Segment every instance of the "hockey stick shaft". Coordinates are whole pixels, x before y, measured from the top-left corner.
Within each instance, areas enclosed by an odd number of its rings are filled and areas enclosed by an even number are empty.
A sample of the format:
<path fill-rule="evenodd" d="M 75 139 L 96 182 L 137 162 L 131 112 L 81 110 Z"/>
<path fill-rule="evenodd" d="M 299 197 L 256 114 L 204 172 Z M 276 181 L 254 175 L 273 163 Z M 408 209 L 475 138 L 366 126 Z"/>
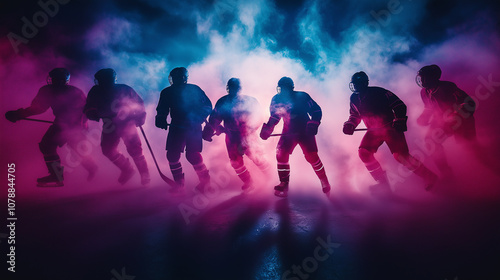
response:
<path fill-rule="evenodd" d="M 289 134 L 285 134 L 281 133 L 279 134 L 271 134 L 270 137 L 283 136 L 293 136 L 298 134 L 295 133 Z"/>
<path fill-rule="evenodd" d="M 52 124 L 55 122 L 51 121 L 44 120 L 29 118 L 23 118 L 20 120 L 25 120 L 37 122 L 48 123 Z"/>
<path fill-rule="evenodd" d="M 174 181 L 163 174 L 160 169 L 158 163 L 154 154 L 151 147 L 143 128 L 141 127 L 143 126 L 139 126 L 140 129 L 146 143 L 153 159 L 156 167 L 158 171 L 161 178 L 167 183 L 173 186 L 176 184 L 175 181 Z"/>

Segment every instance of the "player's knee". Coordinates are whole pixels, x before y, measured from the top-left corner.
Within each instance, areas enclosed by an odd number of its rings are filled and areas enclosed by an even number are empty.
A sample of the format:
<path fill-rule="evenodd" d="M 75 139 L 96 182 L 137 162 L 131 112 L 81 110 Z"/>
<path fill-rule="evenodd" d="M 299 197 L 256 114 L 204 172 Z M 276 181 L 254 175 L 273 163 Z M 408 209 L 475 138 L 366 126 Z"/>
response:
<path fill-rule="evenodd" d="M 238 158 L 236 159 L 231 159 L 230 162 L 231 166 L 235 169 L 239 168 L 244 165 L 243 159 L 242 158 Z"/>
<path fill-rule="evenodd" d="M 289 160 L 289 154 L 284 152 L 280 150 L 278 150 L 276 156 L 277 162 L 283 162 L 281 163 L 288 162 Z"/>
<path fill-rule="evenodd" d="M 46 144 L 47 143 L 41 142 L 39 144 L 39 150 L 40 150 L 42 154 L 47 155 L 45 154 L 49 154 L 49 150 Z"/>
<path fill-rule="evenodd" d="M 117 157 L 118 151 L 115 149 L 111 149 L 103 147 L 101 147 L 103 155 L 110 159 L 115 158 Z"/>
<path fill-rule="evenodd" d="M 372 152 L 364 148 L 359 148 L 358 151 L 359 158 L 360 158 L 362 162 L 369 162 L 373 161 L 374 157 Z"/>
<path fill-rule="evenodd" d="M 186 152 L 186 158 L 190 164 L 195 165 L 201 163 L 203 160 L 201 153 L 197 152 Z"/>
<path fill-rule="evenodd" d="M 180 160 L 181 154 L 180 152 L 174 152 L 170 150 L 168 150 L 166 156 L 168 161 L 171 162 L 178 162 Z"/>
<path fill-rule="evenodd" d="M 305 153 L 304 155 L 306 160 L 310 163 L 315 163 L 319 160 L 319 156 L 318 156 L 317 152 L 308 152 L 310 153 Z"/>
<path fill-rule="evenodd" d="M 405 164 L 408 162 L 409 158 L 409 154 L 407 153 L 401 153 L 395 152 L 397 153 L 393 153 L 393 157 L 396 158 L 394 159 L 400 163 Z"/>
<path fill-rule="evenodd" d="M 127 151 L 131 157 L 136 158 L 134 157 L 138 157 L 142 155 L 142 150 L 141 146 L 136 146 L 132 147 L 127 147 Z"/>

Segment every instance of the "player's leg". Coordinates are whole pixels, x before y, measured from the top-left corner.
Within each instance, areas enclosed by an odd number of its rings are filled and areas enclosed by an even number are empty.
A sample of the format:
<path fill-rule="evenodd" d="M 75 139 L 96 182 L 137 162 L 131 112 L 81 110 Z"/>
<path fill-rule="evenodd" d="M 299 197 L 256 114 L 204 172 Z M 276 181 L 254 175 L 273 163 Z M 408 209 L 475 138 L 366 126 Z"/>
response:
<path fill-rule="evenodd" d="M 167 137 L 166 148 L 167 152 L 166 155 L 169 165 L 171 172 L 175 182 L 177 183 L 178 187 L 184 187 L 184 181 L 185 183 L 184 175 L 181 162 L 180 163 L 180 158 L 185 146 L 185 136 L 182 131 L 172 128 L 169 132 Z"/>
<path fill-rule="evenodd" d="M 316 142 L 315 137 L 311 135 L 312 136 L 307 136 L 303 136 L 305 137 L 298 142 L 304 154 L 305 158 L 311 165 L 314 171 L 318 177 L 321 183 L 323 193 L 329 195 L 331 188 L 331 186 L 328 180 L 324 166 L 318 154 L 318 150 Z"/>
<path fill-rule="evenodd" d="M 68 145 L 81 159 L 81 165 L 86 169 L 88 173 L 87 180 L 89 181 L 93 179 L 98 169 L 98 167 L 94 159 L 88 154 L 82 154 L 80 151 L 82 147 L 88 144 L 88 141 L 84 131 L 81 129 L 76 129 L 65 132 Z"/>
<path fill-rule="evenodd" d="M 361 160 L 372 177 L 376 181 L 380 184 L 384 184 L 388 185 L 387 175 L 385 171 L 377 160 L 374 155 L 375 153 L 383 142 L 379 136 L 369 131 L 368 131 L 363 138 L 359 147 L 358 151 L 358 155 Z"/>
<path fill-rule="evenodd" d="M 421 162 L 412 156 L 410 155 L 407 143 L 403 132 L 391 131 L 390 132 L 386 141 L 393 155 L 396 160 L 418 176 L 424 179 L 425 183 L 425 189 L 429 190 L 433 187 L 436 182 L 438 177 Z"/>
<path fill-rule="evenodd" d="M 57 153 L 58 141 L 58 137 L 60 137 L 60 130 L 56 125 L 51 125 L 44 135 L 40 143 L 39 144 L 39 148 L 43 155 L 45 163 L 47 167 L 49 174 L 48 176 L 42 177 L 37 179 L 37 186 L 63 186 L 63 169 L 59 155 Z"/>
<path fill-rule="evenodd" d="M 295 147 L 298 143 L 295 137 L 286 136 L 282 136 L 279 141 L 277 147 L 276 154 L 277 164 L 277 168 L 280 184 L 274 187 L 275 193 L 276 196 L 285 197 L 287 196 L 290 177 L 290 170 L 289 157 Z"/>
<path fill-rule="evenodd" d="M 252 179 L 250 173 L 246 167 L 243 158 L 242 154 L 243 150 L 241 146 L 241 142 L 236 142 L 226 137 L 226 146 L 231 165 L 234 170 L 243 183 L 242 190 L 245 191 L 249 190 L 252 185 Z"/>
<path fill-rule="evenodd" d="M 103 130 L 101 138 L 101 147 L 103 155 L 105 156 L 114 164 L 120 169 L 121 173 L 118 179 L 118 183 L 124 184 L 131 179 L 135 172 L 134 168 L 132 166 L 129 161 L 129 159 L 119 152 L 117 148 L 120 140 L 120 135 L 117 131 L 117 129 L 111 131 L 105 131 Z"/>
<path fill-rule="evenodd" d="M 187 133 L 186 142 L 186 158 L 193 167 L 199 179 L 200 183 L 196 186 L 196 190 L 203 192 L 209 186 L 210 182 L 210 178 L 209 171 L 206 166 L 203 160 L 201 153 L 203 146 L 201 129 L 195 129 L 197 130 L 192 130 Z"/>
<path fill-rule="evenodd" d="M 127 151 L 132 158 L 138 170 L 141 177 L 141 185 L 148 185 L 150 182 L 150 176 L 146 159 L 144 157 L 140 139 L 135 125 L 131 121 L 124 130 L 121 136 L 127 149 Z"/>

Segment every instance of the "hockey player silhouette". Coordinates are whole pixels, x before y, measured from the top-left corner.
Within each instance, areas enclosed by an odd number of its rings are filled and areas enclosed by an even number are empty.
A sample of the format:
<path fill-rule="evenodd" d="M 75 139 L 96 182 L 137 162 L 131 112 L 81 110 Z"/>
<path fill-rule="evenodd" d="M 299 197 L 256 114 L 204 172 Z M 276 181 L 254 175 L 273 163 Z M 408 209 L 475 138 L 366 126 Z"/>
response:
<path fill-rule="evenodd" d="M 78 144 L 86 140 L 87 119 L 83 113 L 83 108 L 85 104 L 85 95 L 81 90 L 68 84 L 70 79 L 70 73 L 65 68 L 56 68 L 49 72 L 49 76 L 47 81 L 48 85 L 41 87 L 29 107 L 7 112 L 5 116 L 10 122 L 15 122 L 33 115 L 41 114 L 51 108 L 55 117 L 54 123 L 47 130 L 39 144 L 40 151 L 42 152 L 49 174 L 50 175 L 37 179 L 37 185 L 41 187 L 56 186 L 63 186 L 64 173 L 60 158 L 57 152 L 57 147 L 61 147 L 67 143 L 75 152 Z M 97 166 L 92 158 L 86 155 L 78 155 L 82 157 L 81 164 L 88 172 L 88 180 L 92 179 L 97 171 Z"/>
<path fill-rule="evenodd" d="M 444 177 L 452 177 L 452 171 L 446 159 L 443 143 L 447 138 L 453 136 L 459 144 L 464 145 L 476 155 L 480 162 L 490 168 L 495 167 L 495 162 L 489 158 L 487 154 L 479 144 L 476 137 L 476 131 L 474 114 L 476 105 L 472 98 L 455 84 L 451 82 L 440 80 L 442 71 L 438 65 L 433 64 L 421 68 L 418 72 L 416 78 L 417 84 L 422 88 L 420 93 L 424 104 L 424 110 L 416 122 L 422 126 L 430 126 L 425 137 L 427 143 L 434 143 L 435 149 L 432 156 L 436 165 Z M 436 139 L 436 135 L 442 135 L 441 139 Z M 492 171 L 497 172 L 493 168 Z"/>
<path fill-rule="evenodd" d="M 178 190 L 184 186 L 184 175 L 180 161 L 181 153 L 186 152 L 186 158 L 193 166 L 199 178 L 200 182 L 195 189 L 203 193 L 210 182 L 210 176 L 202 157 L 201 153 L 202 149 L 202 125 L 212 110 L 212 103 L 201 88 L 196 85 L 187 83 L 188 77 L 187 69 L 183 67 L 176 67 L 170 73 L 169 78 L 170 86 L 162 90 L 160 94 L 160 98 L 156 109 L 157 113 L 155 121 L 155 125 L 159 128 L 167 130 L 170 126 L 166 143 L 167 157 L 174 180 L 179 186 Z M 171 123 L 167 124 L 167 116 L 170 115 Z"/>
<path fill-rule="evenodd" d="M 263 151 L 260 149 L 256 133 L 261 123 L 260 116 L 260 106 L 257 100 L 253 97 L 240 94 L 241 89 L 240 80 L 236 78 L 232 78 L 228 80 L 226 88 L 228 94 L 220 98 L 217 102 L 209 118 L 209 123 L 204 128 L 202 136 L 204 140 L 211 142 L 214 135 L 219 135 L 224 131 L 226 135 L 225 140 L 227 150 L 231 165 L 239 177 L 243 182 L 242 191 L 249 191 L 253 186 L 253 180 L 249 172 L 244 163 L 243 155 L 246 155 L 263 171 L 267 170 L 269 166 L 263 155 Z M 224 121 L 224 126 L 220 125 Z"/>
<path fill-rule="evenodd" d="M 419 161 L 410 155 L 404 132 L 407 131 L 407 107 L 395 94 L 381 87 L 374 87 L 368 86 L 369 82 L 367 74 L 361 71 L 354 74 L 351 79 L 350 87 L 353 92 L 350 98 L 350 116 L 347 122 L 344 123 L 343 130 L 344 134 L 351 135 L 362 119 L 368 129 L 362 140 L 358 150 L 359 156 L 362 161 L 371 175 L 386 191 L 390 190 L 386 173 L 374 156 L 380 146 L 385 142 L 388 146 L 395 159 L 417 175 L 423 178 L 425 182 L 425 189 L 430 190 L 437 180 L 437 176 Z"/>
<path fill-rule="evenodd" d="M 110 68 L 98 70 L 94 75 L 96 83 L 89 92 L 84 110 L 85 113 L 90 120 L 96 121 L 103 120 L 103 126 L 101 140 L 101 147 L 103 154 L 115 164 L 120 169 L 121 173 L 118 179 L 119 183 L 124 184 L 131 179 L 135 172 L 128 158 L 119 152 L 117 148 L 121 138 L 126 147 L 128 153 L 132 158 L 141 176 L 141 185 L 147 185 L 151 182 L 148 167 L 142 150 L 141 143 L 136 127 L 144 124 L 146 116 L 143 100 L 132 88 L 124 84 L 116 84 L 116 72 Z"/>
<path fill-rule="evenodd" d="M 322 117 L 322 111 L 318 104 L 305 92 L 295 91 L 293 80 L 288 77 L 282 77 L 278 82 L 277 93 L 272 99 L 270 107 L 270 117 L 267 123 L 263 125 L 259 136 L 266 141 L 278 123 L 282 118 L 284 122 L 283 130 L 277 146 L 277 167 L 280 184 L 274 187 L 275 195 L 283 197 L 287 196 L 289 184 L 290 174 L 289 156 L 297 145 L 301 147 L 306 160 L 310 163 L 321 182 L 323 192 L 328 195 L 331 188 L 323 165 L 318 155 L 318 150 L 315 137 Z"/>

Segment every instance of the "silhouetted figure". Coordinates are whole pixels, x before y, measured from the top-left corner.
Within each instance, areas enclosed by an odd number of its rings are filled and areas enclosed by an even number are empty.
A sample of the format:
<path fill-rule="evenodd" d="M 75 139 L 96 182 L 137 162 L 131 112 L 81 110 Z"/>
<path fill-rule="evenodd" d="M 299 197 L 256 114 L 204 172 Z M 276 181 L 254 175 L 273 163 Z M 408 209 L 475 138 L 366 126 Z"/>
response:
<path fill-rule="evenodd" d="M 33 115 L 41 114 L 51 108 L 55 117 L 54 122 L 45 133 L 39 145 L 40 151 L 42 152 L 49 174 L 48 176 L 37 179 L 37 185 L 41 187 L 50 186 L 63 186 L 63 166 L 61 166 L 61 160 L 57 152 L 57 147 L 61 147 L 67 143 L 72 149 L 76 151 L 77 145 L 87 139 L 85 134 L 87 126 L 87 120 L 83 112 L 83 108 L 85 104 L 85 95 L 81 90 L 68 84 L 70 79 L 70 75 L 69 71 L 63 68 L 56 68 L 49 72 L 48 85 L 41 87 L 29 107 L 7 112 L 5 115 L 9 121 L 14 122 Z M 82 159 L 81 163 L 88 172 L 88 181 L 93 178 L 97 170 L 97 166 L 92 158 L 81 154 Z"/>
<path fill-rule="evenodd" d="M 103 126 L 101 140 L 101 147 L 103 154 L 115 164 L 122 171 L 118 179 L 119 183 L 124 184 L 131 179 L 135 172 L 129 161 L 117 148 L 121 138 L 126 146 L 127 151 L 132 158 L 141 176 L 141 185 L 147 185 L 151 182 L 146 160 L 143 154 L 140 139 L 136 127 L 144 124 L 146 116 L 143 100 L 130 86 L 123 84 L 116 84 L 116 72 L 110 68 L 98 70 L 94 75 L 96 83 L 89 92 L 84 111 L 89 119 L 95 121 L 103 120 Z"/>
<path fill-rule="evenodd" d="M 184 187 L 184 175 L 180 161 L 180 157 L 182 152 L 186 151 L 186 158 L 193 166 L 199 178 L 200 182 L 196 189 L 203 192 L 210 182 L 209 172 L 205 165 L 201 154 L 202 148 L 202 130 L 201 126 L 212 110 L 212 103 L 201 88 L 196 85 L 187 83 L 188 75 L 187 69 L 183 67 L 178 67 L 171 71 L 169 76 L 170 86 L 162 90 L 157 108 L 157 112 L 155 124 L 158 128 L 166 129 L 170 126 L 166 144 L 167 156 L 172 174 L 179 187 Z M 170 113 L 171 123 L 167 124 L 167 117 Z"/>
<path fill-rule="evenodd" d="M 257 131 L 261 123 L 260 116 L 260 106 L 257 100 L 253 97 L 240 94 L 241 87 L 239 78 L 231 78 L 227 83 L 226 89 L 228 94 L 220 98 L 217 102 L 209 118 L 209 124 L 205 126 L 202 135 L 204 140 L 211 142 L 214 135 L 218 135 L 224 132 L 226 133 L 225 142 L 231 165 L 239 177 L 243 182 L 242 190 L 247 191 L 251 189 L 253 181 L 251 176 L 244 163 L 243 155 L 246 155 L 264 172 L 269 166 L 263 155 L 263 151 L 260 149 L 257 136 Z M 220 124 L 224 121 L 224 127 Z"/>
<path fill-rule="evenodd" d="M 442 142 L 453 135 L 458 143 L 464 145 L 476 154 L 479 160 L 489 167 L 493 166 L 477 142 L 476 136 L 475 119 L 473 115 L 476 109 L 476 105 L 472 98 L 452 82 L 440 80 L 441 74 L 441 69 L 435 64 L 422 67 L 418 72 L 416 79 L 418 85 L 422 88 L 420 93 L 425 107 L 423 112 L 417 120 L 417 124 L 430 127 L 425 137 L 427 143 L 434 143 L 435 149 L 433 154 L 433 158 L 440 172 L 446 177 L 452 177 L 452 171 L 446 159 Z"/>
<path fill-rule="evenodd" d="M 368 129 L 362 140 L 358 150 L 359 156 L 372 176 L 380 185 L 386 191 L 390 191 L 389 185 L 386 173 L 374 156 L 380 146 L 385 142 L 396 160 L 425 180 L 425 189 L 430 190 L 436 181 L 438 177 L 419 161 L 410 155 L 404 132 L 407 131 L 407 107 L 395 94 L 381 87 L 370 87 L 368 77 L 365 72 L 357 72 L 352 76 L 350 86 L 353 93 L 350 98 L 350 116 L 348 121 L 344 123 L 343 130 L 344 134 L 352 135 L 362 119 Z"/>
<path fill-rule="evenodd" d="M 321 183 L 323 192 L 328 195 L 331 189 L 323 164 L 318 155 L 318 150 L 315 137 L 322 117 L 322 112 L 320 107 L 307 93 L 299 91 L 294 91 L 294 84 L 292 79 L 288 77 L 282 77 L 278 82 L 277 93 L 272 99 L 270 107 L 270 117 L 267 123 L 264 123 L 260 133 L 260 137 L 265 140 L 269 138 L 278 122 L 283 119 L 284 123 L 283 130 L 277 146 L 277 166 L 280 184 L 274 187 L 276 196 L 287 196 L 290 174 L 289 156 L 298 144 L 304 153 L 305 158 L 312 166 Z"/>

